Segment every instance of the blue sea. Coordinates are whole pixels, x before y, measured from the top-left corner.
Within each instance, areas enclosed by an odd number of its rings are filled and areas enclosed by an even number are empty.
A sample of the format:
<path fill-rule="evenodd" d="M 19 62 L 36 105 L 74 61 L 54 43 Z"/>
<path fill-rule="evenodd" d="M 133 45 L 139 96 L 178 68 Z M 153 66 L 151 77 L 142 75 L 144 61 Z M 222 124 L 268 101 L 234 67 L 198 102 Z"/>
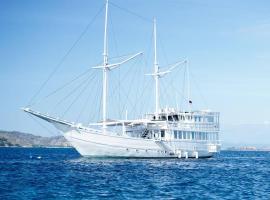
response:
<path fill-rule="evenodd" d="M 224 151 L 212 158 L 206 159 L 91 159 L 81 157 L 73 148 L 0 148 L 0 199 L 117 199 L 266 199 L 270 200 L 270 152 L 242 152 Z"/>

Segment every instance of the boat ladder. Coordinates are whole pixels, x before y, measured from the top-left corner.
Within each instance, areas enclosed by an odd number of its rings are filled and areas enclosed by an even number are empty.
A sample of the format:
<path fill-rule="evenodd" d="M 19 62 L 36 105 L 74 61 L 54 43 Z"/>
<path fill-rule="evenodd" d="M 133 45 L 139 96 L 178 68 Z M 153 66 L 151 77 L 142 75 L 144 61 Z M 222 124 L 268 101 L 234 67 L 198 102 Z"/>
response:
<path fill-rule="evenodd" d="M 164 142 L 160 140 L 156 140 L 155 143 L 164 151 L 169 153 L 170 155 L 174 155 L 174 152 L 165 144 L 164 143 Z"/>

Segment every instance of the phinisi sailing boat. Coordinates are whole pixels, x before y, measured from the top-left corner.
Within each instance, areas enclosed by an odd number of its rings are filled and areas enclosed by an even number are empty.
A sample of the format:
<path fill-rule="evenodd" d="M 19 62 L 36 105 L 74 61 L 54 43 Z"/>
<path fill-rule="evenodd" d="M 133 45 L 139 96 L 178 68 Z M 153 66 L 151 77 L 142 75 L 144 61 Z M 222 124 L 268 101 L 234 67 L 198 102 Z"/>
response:
<path fill-rule="evenodd" d="M 143 118 L 131 120 L 115 120 L 113 121 L 107 120 L 107 103 L 108 81 L 107 77 L 109 72 L 132 59 L 143 53 L 138 53 L 121 62 L 110 64 L 108 62 L 107 28 L 108 14 L 108 0 L 106 0 L 105 24 L 104 39 L 103 65 L 94 67 L 103 71 L 102 110 L 102 121 L 95 124 L 95 126 L 88 125 L 84 126 L 80 123 L 74 123 L 35 111 L 29 107 L 23 108 L 24 111 L 30 114 L 49 122 L 62 132 L 64 136 L 70 143 L 82 156 L 99 157 L 126 157 L 149 158 L 197 158 L 210 157 L 220 150 L 219 133 L 219 113 L 207 110 L 191 111 L 182 111 L 172 108 L 161 109 L 159 105 L 159 80 L 177 66 L 186 62 L 186 61 L 179 62 L 172 66 L 167 71 L 160 71 L 157 60 L 156 31 L 156 22 L 154 19 L 154 72 L 148 75 L 154 76 L 155 84 L 155 112 L 151 114 L 146 114 Z M 110 130 L 110 126 L 119 126 L 119 131 L 113 131 Z"/>

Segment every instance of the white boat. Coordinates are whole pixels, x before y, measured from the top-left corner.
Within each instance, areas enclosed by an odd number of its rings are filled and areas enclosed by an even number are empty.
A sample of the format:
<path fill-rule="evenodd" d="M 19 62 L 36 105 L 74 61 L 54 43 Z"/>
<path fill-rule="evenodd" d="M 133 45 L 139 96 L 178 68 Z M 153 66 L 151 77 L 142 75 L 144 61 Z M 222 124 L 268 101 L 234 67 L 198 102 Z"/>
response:
<path fill-rule="evenodd" d="M 107 115 L 107 98 L 108 82 L 107 77 L 109 72 L 141 54 L 142 53 L 138 53 L 121 62 L 113 64 L 108 64 L 107 29 L 108 7 L 108 0 L 106 0 L 105 28 L 104 35 L 104 42 L 103 65 L 94 68 L 103 70 L 102 112 L 103 118 L 101 122 L 91 124 L 84 126 L 80 123 L 74 123 L 38 112 L 28 107 L 22 109 L 28 113 L 44 120 L 52 124 L 65 135 L 64 136 L 70 143 L 82 156 L 99 157 L 125 157 L 148 158 L 198 158 L 211 157 L 220 150 L 219 133 L 219 113 L 206 110 L 192 111 L 191 109 L 187 111 L 182 111 L 172 108 L 160 108 L 159 103 L 159 79 L 169 73 L 176 67 L 187 62 L 184 61 L 173 64 L 167 71 L 161 71 L 158 66 L 156 52 L 156 23 L 154 19 L 154 72 L 148 75 L 154 76 L 155 82 L 155 111 L 151 114 L 145 114 L 141 119 L 127 120 L 108 120 Z M 117 131 L 110 127 L 118 127 Z M 189 100 L 189 104 L 193 103 Z"/>

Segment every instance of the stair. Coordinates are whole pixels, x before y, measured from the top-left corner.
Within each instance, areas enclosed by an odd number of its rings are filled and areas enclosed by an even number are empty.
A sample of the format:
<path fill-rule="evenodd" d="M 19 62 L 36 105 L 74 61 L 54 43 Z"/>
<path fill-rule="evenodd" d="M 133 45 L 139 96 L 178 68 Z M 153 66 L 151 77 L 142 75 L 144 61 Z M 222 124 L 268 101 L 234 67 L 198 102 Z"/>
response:
<path fill-rule="evenodd" d="M 167 152 L 171 155 L 174 155 L 174 153 L 166 144 L 165 145 L 163 141 L 159 140 L 155 141 L 155 142 L 163 151 Z"/>

